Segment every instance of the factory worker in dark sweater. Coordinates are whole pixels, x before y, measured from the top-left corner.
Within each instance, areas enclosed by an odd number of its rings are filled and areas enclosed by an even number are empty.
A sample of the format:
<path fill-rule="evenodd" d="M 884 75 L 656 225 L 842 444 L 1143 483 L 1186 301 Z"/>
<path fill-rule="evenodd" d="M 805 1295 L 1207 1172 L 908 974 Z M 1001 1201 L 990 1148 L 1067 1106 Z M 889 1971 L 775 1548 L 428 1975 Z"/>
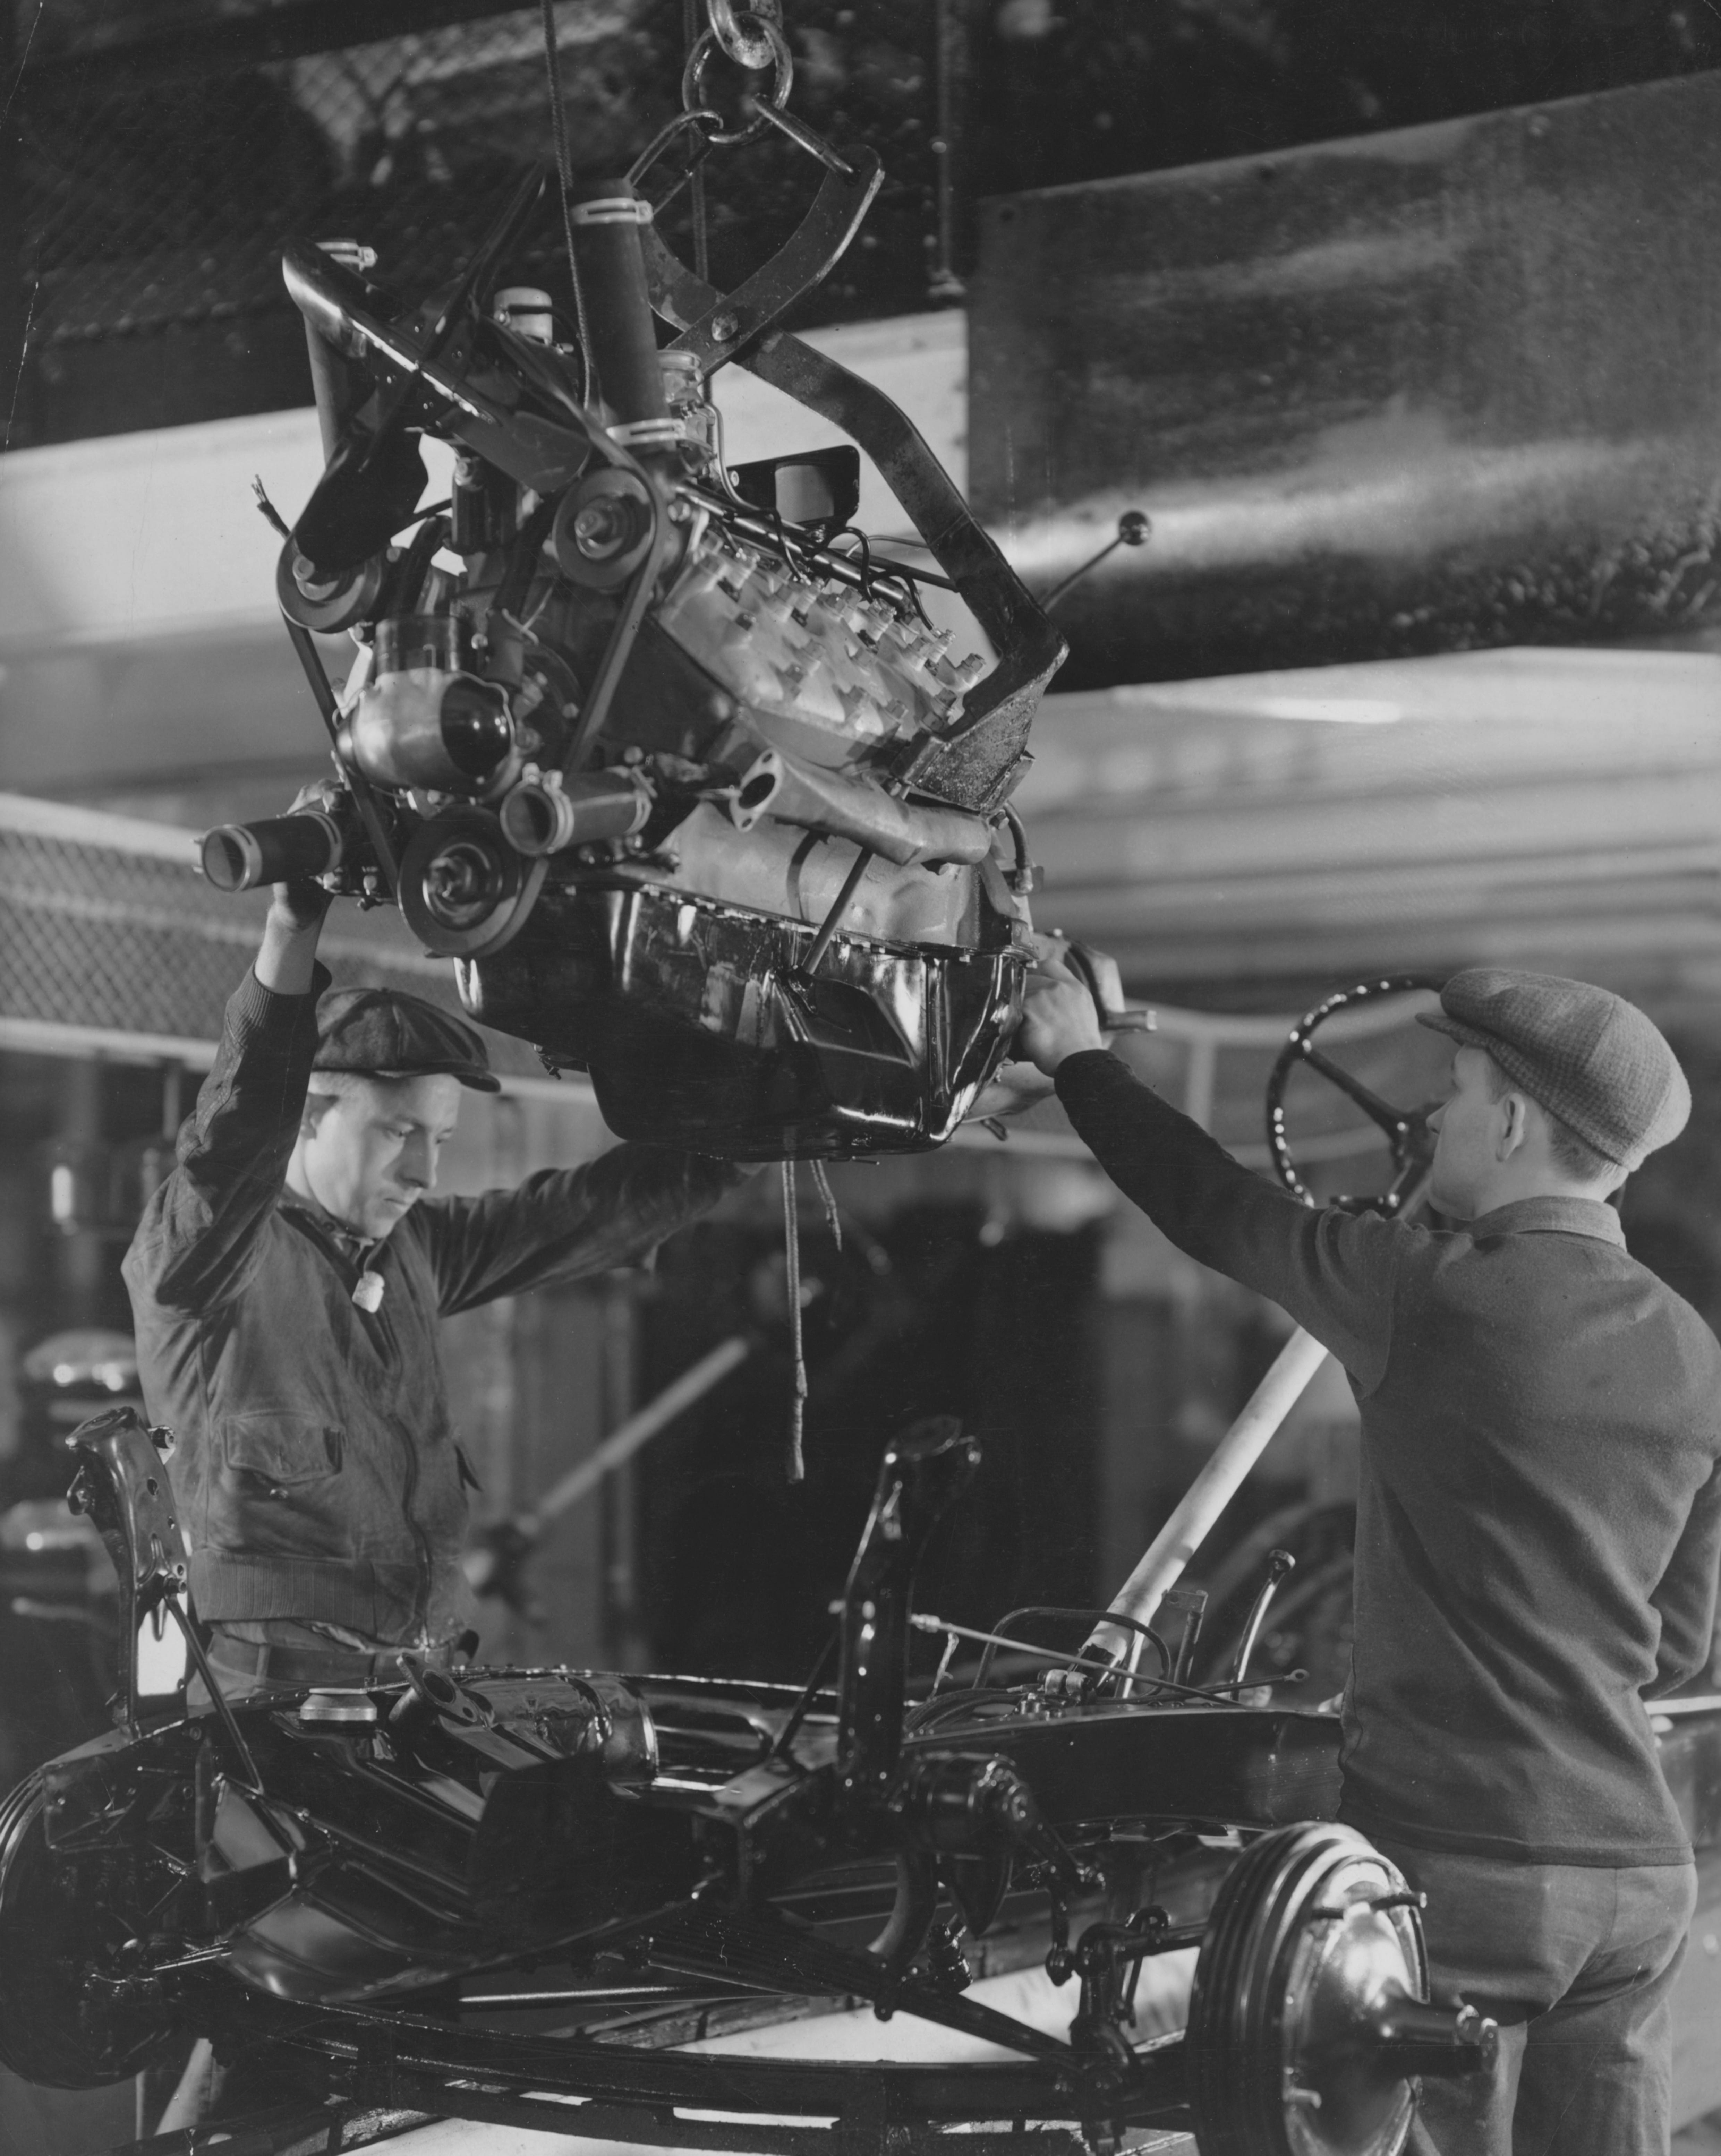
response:
<path fill-rule="evenodd" d="M 1721 1347 L 1698 1313 L 1628 1255 L 1610 1195 L 1688 1120 L 1690 1093 L 1672 1052 L 1645 1014 L 1585 983 L 1487 968 L 1453 976 L 1426 1022 L 1455 1041 L 1450 1094 L 1437 1115 L 1431 1199 L 1447 1229 L 1304 1207 L 1237 1163 L 1105 1051 L 1086 988 L 1053 980 L 1030 995 L 1016 1050 L 1054 1078 L 1072 1123 L 1115 1181 L 1188 1254 L 1278 1302 L 1343 1363 L 1359 1404 L 1362 1430 L 1353 1673 L 1343 1707 L 1343 1811 L 1425 1892 L 1434 1978 L 1501 2021 L 1501 2061 L 1493 2081 L 1427 2084 L 1416 2131 L 1446 2156 L 1666 2156 L 1669 2132 L 1672 1986 L 1696 1898 L 1692 1847 L 1662 1773 L 1646 1702 L 1695 1676 L 1708 1656 L 1721 1553 Z"/>

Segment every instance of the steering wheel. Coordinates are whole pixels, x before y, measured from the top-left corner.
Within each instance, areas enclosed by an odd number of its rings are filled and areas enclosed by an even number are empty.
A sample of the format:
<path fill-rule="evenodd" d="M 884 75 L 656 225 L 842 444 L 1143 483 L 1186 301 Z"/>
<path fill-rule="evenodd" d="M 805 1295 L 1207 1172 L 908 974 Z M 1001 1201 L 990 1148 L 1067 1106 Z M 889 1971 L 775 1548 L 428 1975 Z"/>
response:
<path fill-rule="evenodd" d="M 1428 1119 L 1440 1103 L 1430 1102 L 1419 1108 L 1400 1108 L 1385 1101 L 1313 1045 L 1314 1033 L 1336 1014 L 1375 998 L 1441 988 L 1440 980 L 1414 975 L 1391 977 L 1363 983 L 1331 995 L 1297 1021 L 1276 1061 L 1267 1083 L 1266 1099 L 1267 1143 L 1274 1168 L 1282 1185 L 1302 1202 L 1313 1207 L 1317 1202 L 1300 1175 L 1290 1149 L 1283 1096 L 1290 1072 L 1297 1063 L 1307 1064 L 1352 1100 L 1385 1134 L 1391 1152 L 1395 1177 L 1388 1192 L 1373 1196 L 1340 1196 L 1328 1202 L 1349 1213 L 1374 1211 L 1390 1217 L 1399 1215 L 1420 1193 L 1431 1163 L 1435 1145 Z"/>

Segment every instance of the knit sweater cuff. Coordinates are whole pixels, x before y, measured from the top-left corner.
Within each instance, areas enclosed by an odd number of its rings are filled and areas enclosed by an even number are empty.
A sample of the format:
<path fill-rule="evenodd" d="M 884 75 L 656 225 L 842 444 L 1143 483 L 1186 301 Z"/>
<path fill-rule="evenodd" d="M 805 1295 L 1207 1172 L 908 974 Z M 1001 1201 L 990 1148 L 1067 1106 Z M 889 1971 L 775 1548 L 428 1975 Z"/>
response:
<path fill-rule="evenodd" d="M 271 1039 L 285 1046 L 310 1014 L 313 1019 L 317 1000 L 331 984 L 331 977 L 327 968 L 319 962 L 314 965 L 311 987 L 303 994 L 288 994 L 270 989 L 259 981 L 254 968 L 249 970 L 231 999 L 229 1009 L 232 1023 L 248 1035 Z"/>
<path fill-rule="evenodd" d="M 1066 1107 L 1074 1108 L 1084 1101 L 1095 1101 L 1115 1092 L 1120 1085 L 1132 1091 L 1142 1088 L 1142 1083 L 1122 1060 L 1108 1049 L 1083 1050 L 1065 1058 L 1059 1065 L 1054 1079 L 1058 1096 Z"/>
<path fill-rule="evenodd" d="M 301 996 L 285 996 L 273 988 L 264 988 L 254 969 L 239 983 L 227 1004 L 227 1040 L 232 1050 L 259 1050 L 309 1061 L 317 1050 L 317 1000 L 330 983 L 328 967 L 317 963 L 311 972 L 311 987 Z"/>

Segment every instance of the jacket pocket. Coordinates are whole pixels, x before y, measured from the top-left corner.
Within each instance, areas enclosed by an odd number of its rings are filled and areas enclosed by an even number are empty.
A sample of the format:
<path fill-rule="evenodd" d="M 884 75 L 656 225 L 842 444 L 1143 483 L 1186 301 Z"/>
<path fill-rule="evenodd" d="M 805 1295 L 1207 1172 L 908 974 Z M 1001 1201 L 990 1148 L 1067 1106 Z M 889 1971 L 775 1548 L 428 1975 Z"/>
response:
<path fill-rule="evenodd" d="M 325 1481 L 341 1471 L 344 1449 L 343 1431 L 301 1414 L 276 1411 L 227 1417 L 222 1425 L 223 1457 L 232 1476 L 254 1495 L 284 1496 L 306 1485 Z"/>

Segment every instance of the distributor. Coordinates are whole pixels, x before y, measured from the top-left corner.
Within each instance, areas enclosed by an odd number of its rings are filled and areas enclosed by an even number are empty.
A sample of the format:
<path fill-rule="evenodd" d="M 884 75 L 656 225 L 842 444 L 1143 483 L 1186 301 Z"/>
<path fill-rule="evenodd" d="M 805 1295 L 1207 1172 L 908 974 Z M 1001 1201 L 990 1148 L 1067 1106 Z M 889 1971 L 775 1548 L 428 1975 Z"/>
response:
<path fill-rule="evenodd" d="M 1709 1654 L 1721 1552 L 1721 1346 L 1698 1313 L 1628 1254 L 1611 1195 L 1688 1121 L 1689 1088 L 1669 1045 L 1644 1013 L 1596 986 L 1486 968 L 1452 976 L 1427 1023 L 1455 1042 L 1449 1094 L 1437 1112 L 1430 1198 L 1445 1227 L 1307 1208 L 1243 1168 L 1106 1051 L 1086 988 L 1055 979 L 1030 995 L 1018 1048 L 1055 1081 L 1074 1126 L 1117 1183 L 1186 1253 L 1278 1302 L 1343 1364 L 1361 1410 L 1354 1666 L 1343 1705 L 1342 1811 L 1426 1894 L 1432 1975 L 1502 2025 L 1496 2075 L 1426 2086 L 1418 2129 L 1442 2156 L 1666 2156 L 1669 2138 L 1672 1989 L 1696 1897 L 1693 1849 L 1661 1769 L 1646 1702 L 1698 1674 Z"/>
<path fill-rule="evenodd" d="M 146 1407 L 177 1435 L 171 1475 L 190 1550 L 191 1586 L 218 1681 L 229 1696 L 396 1678 L 402 1648 L 443 1661 L 471 1650 L 473 1603 L 460 1562 L 470 1470 L 452 1428 L 438 1318 L 552 1281 L 571 1281 L 635 1259 L 717 1201 L 742 1171 L 683 1151 L 622 1145 L 581 1168 L 532 1174 L 516 1188 L 472 1199 L 434 1198 L 439 1151 L 455 1130 L 463 1088 L 496 1091 L 480 1036 L 452 1015 L 415 998 L 374 988 L 332 992 L 316 955 L 327 896 L 310 884 L 276 886 L 254 967 L 229 1002 L 217 1060 L 179 1142 L 177 1166 L 152 1199 L 125 1260 Z"/>

